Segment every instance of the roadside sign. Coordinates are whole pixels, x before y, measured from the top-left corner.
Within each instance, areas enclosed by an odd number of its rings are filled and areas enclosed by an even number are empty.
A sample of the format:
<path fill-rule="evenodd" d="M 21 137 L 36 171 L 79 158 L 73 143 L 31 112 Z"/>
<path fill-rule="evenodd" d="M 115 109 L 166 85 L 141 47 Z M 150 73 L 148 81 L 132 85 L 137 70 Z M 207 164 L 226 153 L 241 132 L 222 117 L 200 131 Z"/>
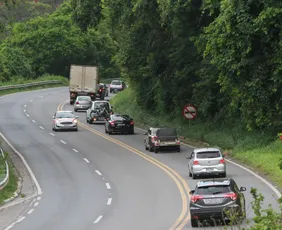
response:
<path fill-rule="evenodd" d="M 195 119 L 197 115 L 197 111 L 196 107 L 190 104 L 186 105 L 185 105 L 183 109 L 183 114 L 184 118 L 190 120 Z"/>

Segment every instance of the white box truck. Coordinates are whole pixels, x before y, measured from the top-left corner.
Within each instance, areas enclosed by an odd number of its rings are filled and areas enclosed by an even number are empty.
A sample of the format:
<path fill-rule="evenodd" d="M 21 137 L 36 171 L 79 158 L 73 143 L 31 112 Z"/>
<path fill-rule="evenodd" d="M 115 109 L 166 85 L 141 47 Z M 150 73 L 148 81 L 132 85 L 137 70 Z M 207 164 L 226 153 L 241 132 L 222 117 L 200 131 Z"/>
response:
<path fill-rule="evenodd" d="M 75 101 L 77 96 L 82 95 L 87 95 L 91 97 L 92 101 L 96 100 L 96 96 L 98 91 L 99 84 L 98 73 L 98 67 L 94 66 L 71 65 L 70 70 L 70 83 L 69 87 L 70 97 L 70 104 L 74 104 Z"/>

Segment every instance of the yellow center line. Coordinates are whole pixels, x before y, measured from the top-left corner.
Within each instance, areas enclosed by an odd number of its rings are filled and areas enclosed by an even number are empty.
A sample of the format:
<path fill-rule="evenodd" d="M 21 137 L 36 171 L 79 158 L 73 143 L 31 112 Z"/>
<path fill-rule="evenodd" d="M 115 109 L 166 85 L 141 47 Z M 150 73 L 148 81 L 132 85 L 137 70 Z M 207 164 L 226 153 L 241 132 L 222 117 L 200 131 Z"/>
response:
<path fill-rule="evenodd" d="M 177 229 L 181 230 L 186 224 L 189 221 L 190 217 L 190 213 L 188 209 L 188 198 L 190 198 L 189 191 L 190 190 L 186 181 L 175 171 L 166 165 L 152 157 L 118 140 L 108 136 L 78 121 L 79 126 L 80 126 L 87 130 L 116 144 L 136 154 L 151 163 L 163 170 L 176 184 L 180 193 L 182 200 L 182 210 L 180 215 L 176 221 L 170 229 L 172 230 Z M 59 110 L 63 110 L 64 105 L 68 102 L 68 100 L 59 104 L 57 109 Z"/>

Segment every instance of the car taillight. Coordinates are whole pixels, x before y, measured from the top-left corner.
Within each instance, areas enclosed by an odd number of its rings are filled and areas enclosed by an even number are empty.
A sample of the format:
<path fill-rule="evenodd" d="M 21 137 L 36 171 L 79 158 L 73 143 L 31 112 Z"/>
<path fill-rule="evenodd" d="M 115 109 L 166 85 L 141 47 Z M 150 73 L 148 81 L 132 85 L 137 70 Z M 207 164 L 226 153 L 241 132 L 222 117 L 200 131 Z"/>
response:
<path fill-rule="evenodd" d="M 109 123 L 112 125 L 116 124 L 115 123 L 115 121 L 110 121 Z"/>
<path fill-rule="evenodd" d="M 130 125 L 134 125 L 134 122 L 132 121 L 131 120 Z"/>
<path fill-rule="evenodd" d="M 175 140 L 176 144 L 180 144 L 180 140 L 177 139 Z"/>
<path fill-rule="evenodd" d="M 196 203 L 198 200 L 203 199 L 203 196 L 195 195 L 194 194 L 191 198 L 191 202 L 194 203 Z"/>
<path fill-rule="evenodd" d="M 234 201 L 237 199 L 237 194 L 235 193 L 229 193 L 224 195 L 225 198 L 229 198 Z"/>
<path fill-rule="evenodd" d="M 76 104 L 80 104 L 79 103 L 77 100 Z"/>
<path fill-rule="evenodd" d="M 199 162 L 196 160 L 194 160 L 193 163 L 195 165 L 199 165 Z"/>
<path fill-rule="evenodd" d="M 100 89 L 99 92 L 102 92 L 102 89 Z"/>
<path fill-rule="evenodd" d="M 152 142 L 154 142 L 158 141 L 157 138 L 159 137 L 156 136 L 152 136 Z"/>
<path fill-rule="evenodd" d="M 219 163 L 224 164 L 225 162 L 224 158 L 223 160 L 222 158 L 219 162 Z"/>

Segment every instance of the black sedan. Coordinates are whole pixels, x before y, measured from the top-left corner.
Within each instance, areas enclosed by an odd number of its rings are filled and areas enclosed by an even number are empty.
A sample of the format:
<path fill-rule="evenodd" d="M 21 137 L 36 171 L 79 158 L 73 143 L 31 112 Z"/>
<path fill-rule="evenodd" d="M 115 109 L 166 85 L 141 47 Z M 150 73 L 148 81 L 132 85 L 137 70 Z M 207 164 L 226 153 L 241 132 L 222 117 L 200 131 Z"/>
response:
<path fill-rule="evenodd" d="M 211 222 L 215 224 L 216 219 L 217 220 L 232 222 L 233 225 L 240 222 L 247 217 L 246 216 L 245 198 L 242 192 L 247 190 L 244 186 L 239 188 L 235 181 L 231 178 L 227 179 L 217 179 L 203 180 L 198 182 L 196 186 L 195 190 L 189 191 L 192 196 L 190 200 L 190 205 L 191 223 L 192 227 L 198 227 L 202 221 Z"/>
<path fill-rule="evenodd" d="M 125 133 L 134 134 L 134 123 L 133 119 L 129 116 L 128 115 L 112 114 L 106 119 L 105 128 L 105 133 L 111 134 L 115 132 L 118 133 Z"/>

